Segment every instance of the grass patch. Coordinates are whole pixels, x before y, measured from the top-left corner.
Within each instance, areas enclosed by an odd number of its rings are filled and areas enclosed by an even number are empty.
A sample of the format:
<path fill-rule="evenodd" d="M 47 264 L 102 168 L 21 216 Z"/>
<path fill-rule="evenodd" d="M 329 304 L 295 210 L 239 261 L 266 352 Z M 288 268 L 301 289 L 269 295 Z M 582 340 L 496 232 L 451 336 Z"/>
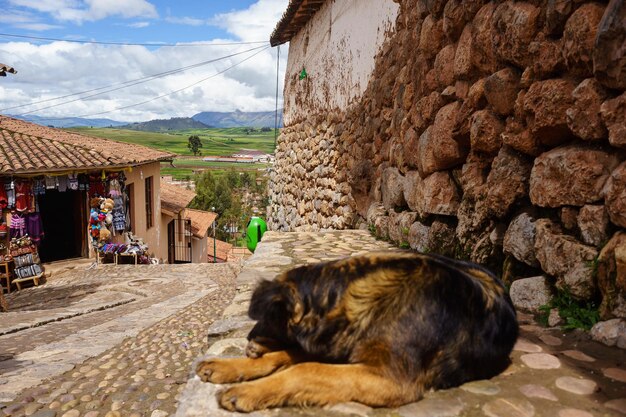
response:
<path fill-rule="evenodd" d="M 274 153 L 274 133 L 257 131 L 246 134 L 247 128 L 223 128 L 195 129 L 172 131 L 166 133 L 137 131 L 124 129 L 77 127 L 66 130 L 86 135 L 104 138 L 122 142 L 136 144 L 182 155 L 193 155 L 187 146 L 189 136 L 198 135 L 202 143 L 201 156 L 227 156 L 238 152 L 243 149 L 258 150 L 270 154 Z"/>
<path fill-rule="evenodd" d="M 572 330 L 578 328 L 588 330 L 600 320 L 598 306 L 593 302 L 583 302 L 575 299 L 571 294 L 570 290 L 566 288 L 559 290 L 549 303 L 540 307 L 540 313 L 538 317 L 539 322 L 544 326 L 548 326 L 548 318 L 551 310 L 556 308 L 560 316 L 566 323 L 561 327 L 565 330 Z"/>

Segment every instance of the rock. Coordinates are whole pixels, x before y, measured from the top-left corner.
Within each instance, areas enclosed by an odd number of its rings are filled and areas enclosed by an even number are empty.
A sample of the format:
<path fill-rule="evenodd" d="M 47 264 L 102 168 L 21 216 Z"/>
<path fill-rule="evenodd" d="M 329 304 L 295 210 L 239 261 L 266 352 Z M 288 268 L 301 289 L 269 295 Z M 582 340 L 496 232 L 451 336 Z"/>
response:
<path fill-rule="evenodd" d="M 566 65 L 570 73 L 580 77 L 589 77 L 593 75 L 593 62 L 594 44 L 599 24 L 602 18 L 604 11 L 604 6 L 597 3 L 586 3 L 578 8 L 567 21 L 564 31 L 562 41 L 562 50 Z"/>
<path fill-rule="evenodd" d="M 422 215 L 428 214 L 455 215 L 459 207 L 461 198 L 457 187 L 448 171 L 442 171 L 433 173 L 423 180 L 422 185 L 421 202 L 418 206 L 417 211 Z"/>
<path fill-rule="evenodd" d="M 604 205 L 586 205 L 581 208 L 577 219 L 578 227 L 581 233 L 582 241 L 586 244 L 598 247 L 608 239 L 608 231 L 609 221 L 608 214 Z"/>
<path fill-rule="evenodd" d="M 397 168 L 391 167 L 383 170 L 381 187 L 383 204 L 386 209 L 391 209 L 395 207 L 401 207 L 406 204 L 403 193 L 404 179 Z"/>
<path fill-rule="evenodd" d="M 419 99 L 410 113 L 411 121 L 416 132 L 421 133 L 432 123 L 437 113 L 445 103 L 440 93 L 435 91 Z M 416 146 L 411 153 L 415 154 Z M 417 166 L 416 162 L 413 166 Z"/>
<path fill-rule="evenodd" d="M 566 110 L 567 124 L 570 130 L 579 137 L 589 141 L 602 139 L 606 136 L 607 130 L 600 115 L 600 110 L 602 103 L 607 97 L 606 91 L 597 80 L 591 78 L 583 81 L 573 90 L 572 94 L 574 101 L 572 106 Z M 626 113 L 626 103 L 625 105 L 622 114 Z"/>
<path fill-rule="evenodd" d="M 465 21 L 465 12 L 461 0 L 450 0 L 446 2 L 443 14 L 443 30 L 449 40 L 454 42 L 459 36 L 464 29 Z"/>
<path fill-rule="evenodd" d="M 492 164 L 492 168 L 487 178 L 487 182 L 486 186 L 487 194 L 485 205 L 491 214 L 499 218 L 506 216 L 517 202 L 528 194 L 528 187 L 531 170 L 531 165 L 523 155 L 508 147 L 504 146 L 500 150 Z"/>
<path fill-rule="evenodd" d="M 492 158 L 486 156 L 481 154 L 470 152 L 470 153 L 466 161 L 461 170 L 460 182 L 463 192 L 463 194 L 474 199 L 480 194 L 484 184 L 486 183 L 487 178 L 492 162 Z"/>
<path fill-rule="evenodd" d="M 614 317 L 626 318 L 626 260 L 621 256 L 626 246 L 626 233 L 619 231 L 610 239 L 600 252 L 597 262 L 597 279 L 599 288 L 602 295 L 602 301 L 600 307 L 600 314 L 603 319 L 608 319 Z"/>
<path fill-rule="evenodd" d="M 513 111 L 513 107 L 518 94 L 520 79 L 520 75 L 518 71 L 510 67 L 508 67 L 497 72 L 486 78 L 484 91 L 487 101 L 495 112 L 501 115 L 510 115 Z"/>
<path fill-rule="evenodd" d="M 590 333 L 591 337 L 596 341 L 604 344 L 608 346 L 617 346 L 623 349 L 626 349 L 626 321 L 620 318 L 610 319 L 612 320 L 598 322 L 591 328 Z"/>
<path fill-rule="evenodd" d="M 513 117 L 508 117 L 506 123 L 505 130 L 501 133 L 501 137 L 503 144 L 507 145 L 516 150 L 525 154 L 533 156 L 538 156 L 541 152 L 541 148 L 542 148 L 537 139 L 521 121 Z"/>
<path fill-rule="evenodd" d="M 551 309 L 548 318 L 548 325 L 551 327 L 555 327 L 560 325 L 564 322 L 560 315 L 558 309 Z"/>
<path fill-rule="evenodd" d="M 530 266 L 537 267 L 539 263 L 536 257 L 534 246 L 536 230 L 535 229 L 534 219 L 526 213 L 523 213 L 513 219 L 508 228 L 504 237 L 503 248 L 504 252 L 513 256 L 518 260 Z"/>
<path fill-rule="evenodd" d="M 472 33 L 473 27 L 471 23 L 464 27 L 460 37 L 458 43 L 455 53 L 454 64 L 454 74 L 457 79 L 467 79 L 471 73 L 473 68 L 472 63 L 473 39 Z"/>
<path fill-rule="evenodd" d="M 372 410 L 372 408 L 360 403 L 354 402 L 347 403 L 340 403 L 332 406 L 327 409 L 334 413 L 342 414 L 346 415 L 353 416 L 367 417 Z"/>
<path fill-rule="evenodd" d="M 510 291 L 510 296 L 515 308 L 534 313 L 538 313 L 541 306 L 548 304 L 551 298 L 551 290 L 546 277 L 544 276 L 538 276 L 536 277 L 524 278 L 516 280 L 511 284 Z"/>
<path fill-rule="evenodd" d="M 557 287 L 567 287 L 573 296 L 579 299 L 588 300 L 592 298 L 596 287 L 594 276 L 593 264 L 598 254 L 597 249 L 581 244 L 572 237 L 562 234 L 557 225 L 546 219 L 540 219 L 535 222 L 536 226 L 535 253 L 543 270 L 549 274 L 557 277 Z"/>
<path fill-rule="evenodd" d="M 392 241 L 400 245 L 408 243 L 410 228 L 415 221 L 417 216 L 417 213 L 406 211 L 397 214 L 393 212 L 390 215 L 389 236 Z"/>
<path fill-rule="evenodd" d="M 408 241 L 411 249 L 421 252 L 429 251 L 428 244 L 428 238 L 430 227 L 419 222 L 416 222 L 411 225 L 409 232 L 409 237 Z"/>
<path fill-rule="evenodd" d="M 624 19 L 626 19 L 626 2 L 623 0 L 611 0 L 605 10 L 602 19 L 598 25 L 593 54 L 593 66 L 594 76 L 604 85 L 610 88 L 623 90 L 626 89 L 626 30 L 624 30 Z"/>
<path fill-rule="evenodd" d="M 539 37 L 528 45 L 528 50 L 532 58 L 532 65 L 526 68 L 531 72 L 525 75 L 531 76 L 532 80 L 526 80 L 531 81 L 542 79 L 551 78 L 563 72 L 565 66 L 562 54 L 562 46 L 560 40 L 553 40 Z"/>
<path fill-rule="evenodd" d="M 386 210 L 383 206 L 378 203 L 372 203 L 368 209 L 366 217 L 368 225 L 373 225 L 375 221 L 376 218 L 386 215 Z"/>
<path fill-rule="evenodd" d="M 530 353 L 538 353 L 542 352 L 542 348 L 538 345 L 530 342 L 526 339 L 519 337 L 514 346 L 514 350 L 516 351 Z"/>
<path fill-rule="evenodd" d="M 597 360 L 596 359 L 580 351 L 574 350 L 567 350 L 562 352 L 564 355 L 581 362 L 594 362 Z"/>
<path fill-rule="evenodd" d="M 555 356 L 550 354 L 542 353 L 528 353 L 530 354 L 525 354 L 520 357 L 521 361 L 527 366 L 532 369 L 555 369 L 560 368 L 561 364 L 560 360 Z"/>
<path fill-rule="evenodd" d="M 486 395 L 495 395 L 501 392 L 500 387 L 495 383 L 491 381 L 487 380 L 480 380 L 468 382 L 460 386 L 459 388 L 465 391 L 470 392 L 475 394 Z"/>
<path fill-rule="evenodd" d="M 560 213 L 560 219 L 562 224 L 565 229 L 570 231 L 575 229 L 577 227 L 578 221 L 579 210 L 575 207 L 566 206 L 561 208 Z"/>
<path fill-rule="evenodd" d="M 606 368 L 602 370 L 604 376 L 610 379 L 625 383 L 626 383 L 626 371 L 622 368 Z"/>
<path fill-rule="evenodd" d="M 626 160 L 611 173 L 611 174 L 606 184 L 605 193 L 605 203 L 611 222 L 622 227 L 626 227 Z"/>
<path fill-rule="evenodd" d="M 465 406 L 461 400 L 457 398 L 452 399 L 434 398 L 426 398 L 419 401 L 398 408 L 397 414 L 402 417 L 455 417 L 461 414 L 465 407 Z"/>
<path fill-rule="evenodd" d="M 592 148 L 585 145 L 567 145 L 544 153 L 534 160 L 530 181 L 530 197 L 533 204 L 543 207 L 559 207 L 565 205 L 581 206 L 598 201 L 602 198 L 602 190 L 612 171 L 617 167 L 619 160 L 615 153 L 598 148 Z"/>
<path fill-rule="evenodd" d="M 527 2 L 515 2 L 510 0 L 504 2 L 497 7 L 492 19 L 495 32 L 493 42 L 498 58 L 522 68 L 528 66 L 531 62 L 531 57 L 528 51 L 528 44 L 534 39 L 539 27 L 541 9 Z"/>
<path fill-rule="evenodd" d="M 438 20 L 430 14 L 424 20 L 422 24 L 420 36 L 419 49 L 426 57 L 431 58 L 435 57 L 436 55 L 441 49 L 445 43 L 445 35 L 443 31 L 443 24 L 442 20 Z"/>
<path fill-rule="evenodd" d="M 389 235 L 389 226 L 390 220 L 389 216 L 382 216 L 376 218 L 374 222 L 374 232 L 376 237 L 382 239 L 388 239 Z"/>
<path fill-rule="evenodd" d="M 557 387 L 568 392 L 580 395 L 588 395 L 594 393 L 598 388 L 597 383 L 589 379 L 579 378 L 568 376 L 558 377 L 555 383 Z"/>
<path fill-rule="evenodd" d="M 550 79 L 543 81 L 538 81 L 532 84 L 525 95 L 522 103 L 527 125 L 533 134 L 541 144 L 548 146 L 554 146 L 560 144 L 572 135 L 567 126 L 566 112 L 574 103 L 572 96 L 574 85 L 569 81 L 562 79 Z"/>
<path fill-rule="evenodd" d="M 470 120 L 471 125 L 470 130 L 470 134 L 471 150 L 478 152 L 483 152 L 489 154 L 496 154 L 502 145 L 502 140 L 500 135 L 504 128 L 503 124 L 490 110 L 479 110 L 473 114 Z"/>
<path fill-rule="evenodd" d="M 626 414 L 626 398 L 619 398 L 617 399 L 611 400 L 604 403 L 604 406 L 608 408 L 618 412 L 622 414 Z"/>
<path fill-rule="evenodd" d="M 549 0 L 547 5 L 546 14 L 546 19 L 544 25 L 547 33 L 554 36 L 562 35 L 565 25 L 575 6 L 573 1 L 569 0 Z"/>
<path fill-rule="evenodd" d="M 482 410 L 487 417 L 533 417 L 535 414 L 535 407 L 529 402 L 522 398 L 510 397 L 512 398 L 498 398 L 483 405 Z"/>
<path fill-rule="evenodd" d="M 429 251 L 446 256 L 454 256 L 455 244 L 455 228 L 450 224 L 444 221 L 434 220 L 429 229 L 427 246 Z"/>
<path fill-rule="evenodd" d="M 626 93 L 622 93 L 621 95 L 613 99 L 605 101 L 600 108 L 602 118 L 608 129 L 609 135 L 609 141 L 612 145 L 617 147 L 626 148 L 626 124 L 624 121 L 626 113 Z"/>
<path fill-rule="evenodd" d="M 519 388 L 520 392 L 524 395 L 529 398 L 538 398 L 547 400 L 552 401 L 558 401 L 558 398 L 547 388 L 540 385 L 528 384 L 529 385 L 524 385 Z"/>
<path fill-rule="evenodd" d="M 434 68 L 439 86 L 443 88 L 454 83 L 454 69 L 455 49 L 455 45 L 447 45 L 442 49 L 440 50 L 435 59 Z"/>
<path fill-rule="evenodd" d="M 418 171 L 408 171 L 404 178 L 404 184 L 403 188 L 404 198 L 410 210 L 420 213 L 423 213 L 423 181 L 421 176 Z"/>
<path fill-rule="evenodd" d="M 495 55 L 495 50 L 493 41 L 496 36 L 496 30 L 492 22 L 492 18 L 496 9 L 496 5 L 491 1 L 480 8 L 476 14 L 472 22 L 472 54 L 471 52 L 472 65 L 484 74 L 490 74 L 496 71 L 497 67 L 497 63 Z"/>
<path fill-rule="evenodd" d="M 419 163 L 418 167 L 421 175 L 425 177 L 435 172 L 447 169 L 463 163 L 468 151 L 463 145 L 457 142 L 453 136 L 457 114 L 460 106 L 459 102 L 453 102 L 440 109 L 435 118 L 434 124 L 430 127 L 420 136 L 418 153 L 419 155 Z"/>

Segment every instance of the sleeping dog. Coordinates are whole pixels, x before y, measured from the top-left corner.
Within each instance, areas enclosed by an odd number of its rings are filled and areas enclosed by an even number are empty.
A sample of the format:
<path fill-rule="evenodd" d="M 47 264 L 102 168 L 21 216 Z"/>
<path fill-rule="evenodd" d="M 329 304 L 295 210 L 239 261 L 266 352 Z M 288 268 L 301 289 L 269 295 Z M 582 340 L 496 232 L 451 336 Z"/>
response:
<path fill-rule="evenodd" d="M 471 380 L 490 378 L 502 372 L 509 364 L 509 356 L 518 334 L 516 314 L 505 288 L 495 276 L 480 266 L 435 255 L 403 252 L 372 254 L 299 267 L 286 272 L 273 281 L 260 281 L 251 298 L 249 316 L 257 322 L 249 334 L 245 358 L 214 358 L 201 361 L 195 370 L 202 380 L 220 384 L 238 383 L 218 392 L 218 402 L 224 409 L 243 412 L 282 406 L 314 406 L 355 401 L 374 407 L 394 407 L 418 400 L 426 390 L 453 387 Z"/>

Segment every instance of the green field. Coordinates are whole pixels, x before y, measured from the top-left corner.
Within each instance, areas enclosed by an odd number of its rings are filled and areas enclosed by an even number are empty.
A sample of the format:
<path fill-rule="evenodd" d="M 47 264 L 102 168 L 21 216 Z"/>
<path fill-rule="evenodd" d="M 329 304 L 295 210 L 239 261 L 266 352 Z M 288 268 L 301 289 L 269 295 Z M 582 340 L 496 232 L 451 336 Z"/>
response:
<path fill-rule="evenodd" d="M 228 156 L 243 149 L 250 149 L 262 151 L 270 154 L 274 152 L 274 131 L 262 132 L 258 131 L 247 134 L 245 128 L 219 128 L 173 131 L 166 133 L 147 132 L 110 128 L 98 128 L 80 127 L 67 130 L 93 136 L 142 145 L 182 155 L 193 155 L 187 146 L 189 136 L 198 135 L 202 141 L 201 156 Z"/>
<path fill-rule="evenodd" d="M 166 133 L 149 132 L 109 128 L 97 128 L 80 127 L 67 129 L 68 130 L 92 136 L 105 138 L 123 142 L 137 144 L 177 154 L 183 156 L 193 156 L 187 146 L 189 136 L 198 135 L 202 141 L 201 155 L 195 159 L 174 159 L 174 168 L 168 163 L 162 163 L 161 168 L 162 175 L 171 175 L 177 179 L 183 179 L 187 177 L 193 177 L 193 171 L 209 169 L 216 175 L 220 175 L 229 170 L 234 170 L 239 172 L 248 171 L 255 171 L 261 168 L 266 168 L 268 164 L 246 164 L 215 162 L 207 162 L 200 160 L 204 156 L 229 156 L 243 149 L 250 149 L 262 151 L 270 154 L 274 152 L 274 131 L 262 132 L 258 131 L 247 133 L 245 128 L 222 128 L 200 129 L 173 131 Z"/>

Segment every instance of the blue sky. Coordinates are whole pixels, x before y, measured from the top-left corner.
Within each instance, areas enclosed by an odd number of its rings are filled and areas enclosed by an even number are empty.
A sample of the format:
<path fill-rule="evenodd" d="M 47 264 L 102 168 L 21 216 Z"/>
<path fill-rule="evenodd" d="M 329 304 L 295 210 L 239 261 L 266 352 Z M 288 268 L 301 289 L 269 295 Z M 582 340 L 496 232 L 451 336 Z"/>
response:
<path fill-rule="evenodd" d="M 0 36 L 0 62 L 16 67 L 18 73 L 0 80 L 0 114 L 15 114 L 27 112 L 50 117 L 85 116 L 105 110 L 106 114 L 95 116 L 124 120 L 148 120 L 152 118 L 190 116 L 200 111 L 259 111 L 273 109 L 276 78 L 276 48 L 247 53 L 153 81 L 67 104 L 51 100 L 56 97 L 125 82 L 241 52 L 263 44 L 211 46 L 207 44 L 266 41 L 287 6 L 289 0 L 171 1 L 149 0 L 0 0 L 0 33 L 31 37 L 121 43 L 205 44 L 201 46 L 132 46 L 79 43 Z M 283 71 L 286 61 L 286 47 L 281 51 Z M 18 107 L 30 103 L 39 103 L 46 100 L 46 104 Z M 132 106 L 141 101 L 149 101 L 145 106 Z M 155 97 L 166 94 L 166 98 L 151 101 Z"/>

